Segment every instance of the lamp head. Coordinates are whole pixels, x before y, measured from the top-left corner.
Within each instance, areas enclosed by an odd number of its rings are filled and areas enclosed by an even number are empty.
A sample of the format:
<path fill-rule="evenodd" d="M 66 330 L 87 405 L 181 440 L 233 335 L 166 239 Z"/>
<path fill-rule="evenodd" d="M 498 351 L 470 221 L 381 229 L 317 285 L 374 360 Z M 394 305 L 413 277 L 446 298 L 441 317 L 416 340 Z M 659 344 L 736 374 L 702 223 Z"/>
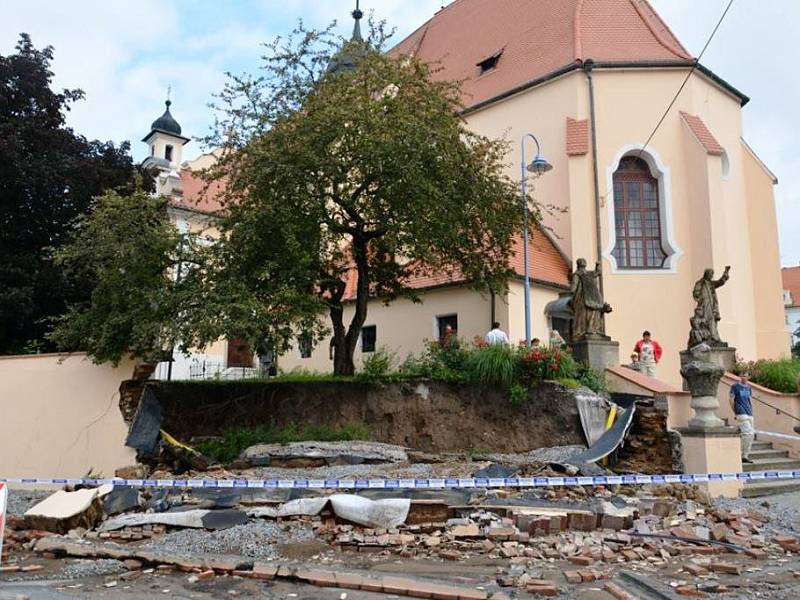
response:
<path fill-rule="evenodd" d="M 553 166 L 540 154 L 537 154 L 534 159 L 527 167 L 528 171 L 537 175 L 540 175 L 552 170 Z"/>

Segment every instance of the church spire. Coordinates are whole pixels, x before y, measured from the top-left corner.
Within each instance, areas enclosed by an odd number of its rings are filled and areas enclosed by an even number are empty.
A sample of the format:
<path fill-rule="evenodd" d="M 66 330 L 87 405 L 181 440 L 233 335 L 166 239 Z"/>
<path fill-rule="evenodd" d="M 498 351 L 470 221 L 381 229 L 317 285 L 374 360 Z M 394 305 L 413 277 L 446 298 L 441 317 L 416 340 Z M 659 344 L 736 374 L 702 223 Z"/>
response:
<path fill-rule="evenodd" d="M 364 13 L 360 8 L 360 1 L 356 0 L 356 8 L 351 14 L 355 21 L 353 31 L 352 37 L 349 41 L 345 41 L 342 47 L 332 58 L 327 69 L 327 73 L 338 73 L 350 71 L 356 68 L 357 61 L 364 57 L 368 51 L 367 45 L 363 38 L 361 30 L 360 21 L 363 17 Z"/>
<path fill-rule="evenodd" d="M 360 10 L 360 0 L 356 0 L 356 6 L 355 10 L 351 13 L 353 18 L 355 22 L 352 36 L 351 41 L 363 41 L 360 25 L 360 21 L 363 16 L 363 11 Z"/>

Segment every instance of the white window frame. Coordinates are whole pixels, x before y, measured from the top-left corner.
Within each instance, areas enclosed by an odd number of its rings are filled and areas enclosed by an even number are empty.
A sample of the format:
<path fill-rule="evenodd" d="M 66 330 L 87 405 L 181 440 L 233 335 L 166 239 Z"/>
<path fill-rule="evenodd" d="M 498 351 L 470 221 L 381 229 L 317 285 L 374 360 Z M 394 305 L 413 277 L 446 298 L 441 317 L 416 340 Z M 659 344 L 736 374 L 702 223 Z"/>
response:
<path fill-rule="evenodd" d="M 611 265 L 611 272 L 615 274 L 676 274 L 678 260 L 684 253 L 674 239 L 673 211 L 670 168 L 664 164 L 657 152 L 649 146 L 646 150 L 644 144 L 628 144 L 619 149 L 612 162 L 606 169 L 606 181 L 609 192 L 606 203 L 608 226 L 608 242 L 603 252 L 603 256 Z M 658 181 L 659 205 L 662 247 L 667 256 L 664 261 L 664 267 L 657 269 L 640 269 L 620 268 L 613 253 L 617 241 L 616 232 L 615 203 L 613 177 L 622 159 L 627 156 L 638 156 L 647 163 L 652 176 Z"/>

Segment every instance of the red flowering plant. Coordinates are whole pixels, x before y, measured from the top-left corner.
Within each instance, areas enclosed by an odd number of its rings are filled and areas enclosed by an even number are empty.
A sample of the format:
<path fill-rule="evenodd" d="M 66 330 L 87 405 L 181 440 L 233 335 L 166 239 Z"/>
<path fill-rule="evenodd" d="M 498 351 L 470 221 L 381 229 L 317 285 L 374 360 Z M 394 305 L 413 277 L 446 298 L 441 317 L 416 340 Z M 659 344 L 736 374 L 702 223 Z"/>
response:
<path fill-rule="evenodd" d="M 524 385 L 530 386 L 543 380 L 554 380 L 564 378 L 570 378 L 575 376 L 576 366 L 570 352 L 559 348 L 537 347 L 539 348 L 522 349 L 518 365 L 519 373 L 518 379 Z"/>

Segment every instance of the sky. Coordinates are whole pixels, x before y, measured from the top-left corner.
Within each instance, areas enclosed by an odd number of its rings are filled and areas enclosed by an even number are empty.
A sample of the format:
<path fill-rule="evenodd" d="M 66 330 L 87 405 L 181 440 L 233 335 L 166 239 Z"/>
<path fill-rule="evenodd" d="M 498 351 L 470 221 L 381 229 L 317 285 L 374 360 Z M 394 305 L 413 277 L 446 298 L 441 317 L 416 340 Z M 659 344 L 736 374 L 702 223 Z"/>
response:
<path fill-rule="evenodd" d="M 82 88 L 87 98 L 73 107 L 67 122 L 86 137 L 116 141 L 130 140 L 135 158 L 144 159 L 148 148 L 138 141 L 149 132 L 149 124 L 162 113 L 168 85 L 172 87 L 173 113 L 188 137 L 206 135 L 213 118 L 207 105 L 224 84 L 227 72 L 253 72 L 259 67 L 262 43 L 291 30 L 301 16 L 308 26 L 321 28 L 337 18 L 342 35 L 349 35 L 354 0 L 91 0 L 29 0 L 22 2 L 0 1 L 0 54 L 11 54 L 20 32 L 30 33 L 36 46 L 54 46 L 55 87 Z M 797 134 L 800 130 L 800 78 L 791 75 L 800 10 L 798 0 L 736 0 L 701 62 L 752 98 L 744 110 L 744 136 L 780 180 L 776 189 L 782 265 L 800 265 L 800 152 L 797 147 Z M 729 0 L 650 0 L 653 5 L 692 54 L 698 55 Z M 362 8 L 396 27 L 398 42 L 450 0 L 362 0 Z M 184 158 L 192 158 L 204 150 L 194 141 L 185 148 Z"/>

